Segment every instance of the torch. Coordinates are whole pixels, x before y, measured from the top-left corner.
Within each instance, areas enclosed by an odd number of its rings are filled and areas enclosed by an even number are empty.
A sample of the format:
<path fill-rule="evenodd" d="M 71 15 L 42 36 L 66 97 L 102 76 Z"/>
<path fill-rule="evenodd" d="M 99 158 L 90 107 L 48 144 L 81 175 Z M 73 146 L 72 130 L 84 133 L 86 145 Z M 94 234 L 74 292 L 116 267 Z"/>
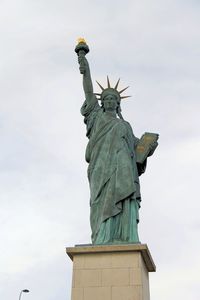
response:
<path fill-rule="evenodd" d="M 89 52 L 89 48 L 84 39 L 85 38 L 79 38 L 78 41 L 78 43 L 75 49 L 75 51 L 80 58 L 85 57 L 85 55 Z M 83 68 L 84 66 L 84 61 L 82 60 L 80 60 L 80 70 L 82 66 Z M 82 70 L 81 73 L 83 74 Z"/>

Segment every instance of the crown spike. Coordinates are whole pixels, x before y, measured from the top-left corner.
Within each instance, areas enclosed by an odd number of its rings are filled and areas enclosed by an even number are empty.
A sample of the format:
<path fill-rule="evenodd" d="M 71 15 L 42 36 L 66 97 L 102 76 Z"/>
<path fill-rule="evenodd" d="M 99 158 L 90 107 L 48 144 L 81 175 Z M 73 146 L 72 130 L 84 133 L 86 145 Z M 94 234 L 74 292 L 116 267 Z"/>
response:
<path fill-rule="evenodd" d="M 109 77 L 107 75 L 107 84 L 108 88 L 112 87 L 110 85 Z"/>
<path fill-rule="evenodd" d="M 103 92 L 105 90 L 101 84 L 97 81 L 96 81 L 99 86 L 102 90 Z"/>
<path fill-rule="evenodd" d="M 122 99 L 128 98 L 132 96 L 121 96 L 123 97 L 119 97 Z"/>
<path fill-rule="evenodd" d="M 114 88 L 116 90 L 117 90 L 120 80 L 120 78 L 119 78 Z"/>
<path fill-rule="evenodd" d="M 127 86 L 127 87 L 123 89 L 120 91 L 119 90 L 119 94 L 120 94 L 125 91 L 125 90 L 129 88 L 129 86 Z"/>

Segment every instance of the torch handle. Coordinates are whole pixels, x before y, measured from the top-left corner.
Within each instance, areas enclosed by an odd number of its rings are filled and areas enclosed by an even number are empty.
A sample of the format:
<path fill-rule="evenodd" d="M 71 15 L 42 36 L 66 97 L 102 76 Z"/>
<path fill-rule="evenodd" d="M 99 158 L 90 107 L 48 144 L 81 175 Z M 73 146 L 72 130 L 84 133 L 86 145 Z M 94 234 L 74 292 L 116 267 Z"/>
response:
<path fill-rule="evenodd" d="M 83 70 L 85 66 L 84 61 L 83 59 L 80 59 L 79 66 L 80 64 L 80 73 L 83 74 L 84 74 L 84 71 Z M 78 55 L 80 58 L 83 58 L 85 57 L 86 53 L 84 50 L 79 50 Z"/>

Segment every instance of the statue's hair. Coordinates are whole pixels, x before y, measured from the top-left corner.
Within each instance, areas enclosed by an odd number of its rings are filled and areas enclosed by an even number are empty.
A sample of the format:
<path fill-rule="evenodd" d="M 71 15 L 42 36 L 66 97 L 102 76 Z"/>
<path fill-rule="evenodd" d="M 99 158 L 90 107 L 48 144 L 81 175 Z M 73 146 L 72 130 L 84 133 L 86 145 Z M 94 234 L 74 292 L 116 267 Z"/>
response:
<path fill-rule="evenodd" d="M 117 108 L 117 115 L 118 115 L 120 119 L 124 120 L 122 115 L 121 112 L 121 108 L 120 103 Z"/>

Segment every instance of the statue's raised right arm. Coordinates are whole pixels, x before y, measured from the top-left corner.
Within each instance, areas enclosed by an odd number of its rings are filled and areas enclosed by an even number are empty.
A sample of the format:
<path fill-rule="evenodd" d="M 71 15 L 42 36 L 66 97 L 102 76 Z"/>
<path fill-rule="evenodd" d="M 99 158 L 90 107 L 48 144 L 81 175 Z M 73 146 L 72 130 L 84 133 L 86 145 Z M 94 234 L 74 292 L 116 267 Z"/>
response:
<path fill-rule="evenodd" d="M 80 55 L 79 53 L 78 57 L 78 61 L 80 66 L 79 69 L 81 74 L 83 74 L 83 87 L 87 103 L 88 102 L 90 102 L 94 97 L 93 90 L 93 86 L 90 71 L 89 64 L 85 56 L 86 55 Z"/>

